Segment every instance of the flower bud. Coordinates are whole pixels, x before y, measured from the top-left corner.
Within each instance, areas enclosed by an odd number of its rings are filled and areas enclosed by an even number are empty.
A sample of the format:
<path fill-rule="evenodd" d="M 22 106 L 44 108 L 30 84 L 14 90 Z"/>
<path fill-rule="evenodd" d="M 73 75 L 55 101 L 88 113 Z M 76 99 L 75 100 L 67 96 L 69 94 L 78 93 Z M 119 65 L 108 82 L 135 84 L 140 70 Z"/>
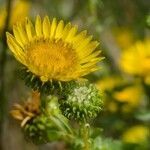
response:
<path fill-rule="evenodd" d="M 59 102 L 60 104 L 60 108 L 65 116 L 70 119 L 74 119 L 80 121 L 85 121 L 91 118 L 92 118 L 96 117 L 99 111 L 101 110 L 102 106 L 102 102 L 101 95 L 99 91 L 95 86 L 95 85 L 88 83 L 90 82 L 84 81 L 76 81 L 78 82 L 67 84 L 65 85 L 63 89 L 63 100 L 62 98 Z"/>

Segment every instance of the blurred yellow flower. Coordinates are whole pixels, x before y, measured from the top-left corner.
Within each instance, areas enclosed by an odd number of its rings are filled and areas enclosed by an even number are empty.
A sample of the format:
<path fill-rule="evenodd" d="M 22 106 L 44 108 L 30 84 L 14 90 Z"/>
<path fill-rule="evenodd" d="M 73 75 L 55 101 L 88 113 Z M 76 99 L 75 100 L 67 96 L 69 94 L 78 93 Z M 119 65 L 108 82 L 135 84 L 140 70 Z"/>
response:
<path fill-rule="evenodd" d="M 30 7 L 30 3 L 29 1 L 21 0 L 14 0 L 11 12 L 10 13 L 10 17 L 9 28 L 12 28 L 13 24 L 14 24 L 19 21 L 22 21 L 27 15 L 28 17 Z M 0 11 L 0 33 L 3 29 L 5 24 L 5 21 L 7 14 L 6 8 L 1 8 Z"/>
<path fill-rule="evenodd" d="M 119 28 L 120 27 L 116 28 L 113 30 L 114 36 L 115 34 L 115 39 L 117 43 L 121 49 L 125 49 L 132 45 L 132 44 L 134 41 L 133 34 L 129 28 L 125 27 L 121 27 Z"/>
<path fill-rule="evenodd" d="M 134 126 L 130 128 L 126 131 L 123 133 L 122 139 L 124 142 L 131 143 L 136 143 L 134 144 L 138 143 L 137 144 L 145 141 L 150 135 L 149 136 L 150 132 L 150 131 L 148 127 L 141 125 L 137 125 L 135 126 Z"/>
<path fill-rule="evenodd" d="M 96 41 L 92 41 L 92 36 L 87 36 L 87 32 L 85 31 L 77 33 L 77 26 L 73 26 L 69 23 L 65 25 L 63 20 L 57 22 L 56 18 L 54 18 L 51 23 L 47 15 L 42 22 L 41 16 L 37 16 L 35 24 L 35 28 L 29 19 L 26 19 L 24 24 L 19 23 L 13 27 L 13 31 L 14 35 L 7 33 L 7 42 L 10 49 L 14 55 L 17 60 L 25 66 L 31 72 L 36 76 L 39 77 L 42 82 L 53 81 L 53 80 L 58 81 L 68 81 L 72 80 L 77 79 L 91 72 L 98 70 L 99 68 L 97 64 L 102 58 L 99 55 L 101 51 L 99 50 L 95 50 L 99 43 Z"/>
<path fill-rule="evenodd" d="M 116 102 L 111 100 L 110 96 L 109 98 L 108 95 L 104 92 L 109 91 L 111 91 L 111 93 L 114 89 L 115 88 L 121 85 L 125 82 L 122 78 L 118 76 L 113 75 L 111 76 L 107 76 L 99 80 L 96 84 L 97 88 L 101 91 L 103 92 L 103 99 L 105 106 L 106 109 L 113 113 L 117 111 L 118 110 L 118 106 Z"/>
<path fill-rule="evenodd" d="M 108 102 L 106 103 L 106 107 L 109 111 L 113 113 L 117 112 L 118 108 L 117 103 L 113 101 Z"/>
<path fill-rule="evenodd" d="M 105 107 L 111 112 L 116 112 L 118 109 L 119 106 L 123 113 L 126 113 L 131 111 L 138 107 L 142 102 L 142 100 L 143 90 L 141 86 L 136 84 L 134 85 L 128 86 L 123 88 L 122 86 L 127 84 L 127 80 L 126 82 L 123 78 L 116 76 L 108 76 L 103 78 L 96 83 L 97 88 L 101 90 L 99 91 L 103 91 L 103 96 L 105 103 Z M 108 97 L 108 95 L 106 92 L 106 91 L 110 91 L 111 93 Z M 119 104 L 119 103 L 122 103 L 121 108 Z M 120 90 L 118 89 L 121 88 Z"/>
<path fill-rule="evenodd" d="M 139 86 L 133 85 L 135 86 L 130 86 L 123 89 L 124 90 L 114 92 L 113 97 L 118 101 L 124 103 L 126 103 L 132 107 L 135 107 L 139 105 L 140 103 L 141 98 L 142 94 L 142 88 Z"/>
<path fill-rule="evenodd" d="M 145 83 L 148 85 L 150 85 L 150 76 L 147 76 L 145 79 Z"/>
<path fill-rule="evenodd" d="M 120 66 L 122 70 L 126 73 L 133 75 L 136 75 L 144 77 L 150 76 L 150 39 L 144 41 L 143 42 L 139 41 L 137 42 L 132 46 L 126 50 L 122 52 L 121 58 L 120 61 Z"/>
<path fill-rule="evenodd" d="M 105 77 L 100 80 L 96 83 L 97 88 L 98 88 L 103 91 L 107 90 L 111 90 L 117 86 L 123 83 L 124 82 L 123 79 L 119 78 L 121 77 L 113 76 L 107 76 L 109 77 Z"/>

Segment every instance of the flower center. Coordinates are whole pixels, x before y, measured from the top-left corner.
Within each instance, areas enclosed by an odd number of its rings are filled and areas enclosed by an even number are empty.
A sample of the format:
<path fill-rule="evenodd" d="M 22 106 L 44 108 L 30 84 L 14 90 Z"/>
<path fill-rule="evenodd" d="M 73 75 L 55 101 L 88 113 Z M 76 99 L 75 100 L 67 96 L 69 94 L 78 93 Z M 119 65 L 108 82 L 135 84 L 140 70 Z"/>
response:
<path fill-rule="evenodd" d="M 52 79 L 63 80 L 63 76 L 67 75 L 69 71 L 70 72 L 71 72 L 75 69 L 77 62 L 76 54 L 75 52 L 70 45 L 64 45 L 64 42 L 60 40 L 56 42 L 57 41 L 54 40 L 50 41 L 38 41 L 31 44 L 27 49 L 27 53 L 26 58 L 29 63 L 28 66 L 31 71 L 37 75 L 40 76 L 43 81 L 51 80 Z"/>

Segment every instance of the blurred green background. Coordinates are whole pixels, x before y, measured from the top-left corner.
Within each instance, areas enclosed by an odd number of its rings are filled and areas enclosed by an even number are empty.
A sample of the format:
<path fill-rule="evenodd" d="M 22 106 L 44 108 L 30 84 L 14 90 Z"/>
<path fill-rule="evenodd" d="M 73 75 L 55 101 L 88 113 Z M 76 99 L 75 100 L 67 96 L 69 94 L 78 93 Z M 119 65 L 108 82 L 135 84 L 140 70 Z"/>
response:
<path fill-rule="evenodd" d="M 92 82 L 95 83 L 103 94 L 104 104 L 103 111 L 99 114 L 97 118 L 92 121 L 92 125 L 96 128 L 101 128 L 101 133 L 95 141 L 99 144 L 103 143 L 105 145 L 103 149 L 109 150 L 109 146 L 114 150 L 150 150 L 150 67 L 150 0 L 113 0 L 115 1 L 107 0 L 9 0 L 0 0 L 0 129 L 0 149 L 5 150 L 45 150 L 50 149 L 59 150 L 63 149 L 63 143 L 54 142 L 43 146 L 36 146 L 25 141 L 18 123 L 11 118 L 9 112 L 14 102 L 16 102 L 25 100 L 31 89 L 27 88 L 24 84 L 18 77 L 17 69 L 19 65 L 15 59 L 12 56 L 6 45 L 5 35 L 5 31 L 11 31 L 13 24 L 23 19 L 27 16 L 34 21 L 37 14 L 41 16 L 49 15 L 51 19 L 55 16 L 58 20 L 63 19 L 66 23 L 69 21 L 79 26 L 79 30 L 88 30 L 88 33 L 93 35 L 94 39 L 100 41 L 100 48 L 105 59 L 99 64 L 101 66 L 101 70 L 86 77 Z"/>

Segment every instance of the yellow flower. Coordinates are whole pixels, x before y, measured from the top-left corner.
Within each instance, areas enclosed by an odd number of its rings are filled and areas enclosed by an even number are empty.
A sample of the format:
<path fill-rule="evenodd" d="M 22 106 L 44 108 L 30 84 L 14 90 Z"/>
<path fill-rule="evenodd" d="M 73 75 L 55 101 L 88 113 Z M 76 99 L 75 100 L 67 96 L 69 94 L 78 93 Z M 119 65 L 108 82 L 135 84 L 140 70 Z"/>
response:
<path fill-rule="evenodd" d="M 122 137 L 123 141 L 129 143 L 138 143 L 136 144 L 144 142 L 148 137 L 150 132 L 149 128 L 145 127 L 147 126 L 139 125 L 135 125 L 137 126 L 134 126 L 130 128 L 126 131 L 125 132 Z"/>
<path fill-rule="evenodd" d="M 117 87 L 121 85 L 125 82 L 121 77 L 114 75 L 110 76 L 107 76 L 97 81 L 96 85 L 99 90 L 102 91 L 103 95 L 103 99 L 105 107 L 107 110 L 113 113 L 117 112 L 118 108 L 118 107 L 117 103 L 110 98 L 111 95 L 107 93 L 108 91 L 111 92 Z"/>
<path fill-rule="evenodd" d="M 112 89 L 120 85 L 125 81 L 119 77 L 115 76 L 109 76 L 104 78 L 103 78 L 96 83 L 97 88 L 103 91 L 108 90 L 114 90 Z"/>
<path fill-rule="evenodd" d="M 15 57 L 18 61 L 28 68 L 29 71 L 40 78 L 42 82 L 51 81 L 53 80 L 58 81 L 68 81 L 76 79 L 88 74 L 89 73 L 99 69 L 97 63 L 103 58 L 99 57 L 100 51 L 94 49 L 100 44 L 96 41 L 91 41 L 93 36 L 87 36 L 86 30 L 80 33 L 77 33 L 77 26 L 72 26 L 69 22 L 66 26 L 62 20 L 58 22 L 55 18 L 50 22 L 48 17 L 46 16 L 42 22 L 40 16 L 37 16 L 35 24 L 35 28 L 28 18 L 23 24 L 19 23 L 13 27 L 14 36 L 8 33 L 7 34 L 7 39 L 8 45 Z"/>
<path fill-rule="evenodd" d="M 135 107 L 139 105 L 142 93 L 142 91 L 141 87 L 134 85 L 135 86 L 130 86 L 120 91 L 115 92 L 113 95 L 113 96 L 116 100 L 120 102 L 129 104 L 130 106 Z"/>
<path fill-rule="evenodd" d="M 120 27 L 122 28 L 118 28 L 114 29 L 114 31 L 115 39 L 117 43 L 121 49 L 125 49 L 129 47 L 133 43 L 134 39 L 133 38 L 133 34 L 129 28 L 125 27 Z"/>
<path fill-rule="evenodd" d="M 148 40 L 146 40 L 142 42 L 140 41 L 137 42 L 132 46 L 128 49 L 124 51 L 123 51 L 120 62 L 120 66 L 123 71 L 127 73 L 132 75 L 136 75 L 144 77 L 150 76 L 150 39 Z"/>
<path fill-rule="evenodd" d="M 22 21 L 24 17 L 25 17 L 29 14 L 30 4 L 28 1 L 20 0 L 14 0 L 12 6 L 13 4 L 10 14 L 9 28 L 11 28 L 13 25 L 14 24 L 18 21 Z M 5 24 L 5 21 L 7 14 L 6 8 L 2 8 L 0 12 L 0 33 L 3 29 Z"/>

